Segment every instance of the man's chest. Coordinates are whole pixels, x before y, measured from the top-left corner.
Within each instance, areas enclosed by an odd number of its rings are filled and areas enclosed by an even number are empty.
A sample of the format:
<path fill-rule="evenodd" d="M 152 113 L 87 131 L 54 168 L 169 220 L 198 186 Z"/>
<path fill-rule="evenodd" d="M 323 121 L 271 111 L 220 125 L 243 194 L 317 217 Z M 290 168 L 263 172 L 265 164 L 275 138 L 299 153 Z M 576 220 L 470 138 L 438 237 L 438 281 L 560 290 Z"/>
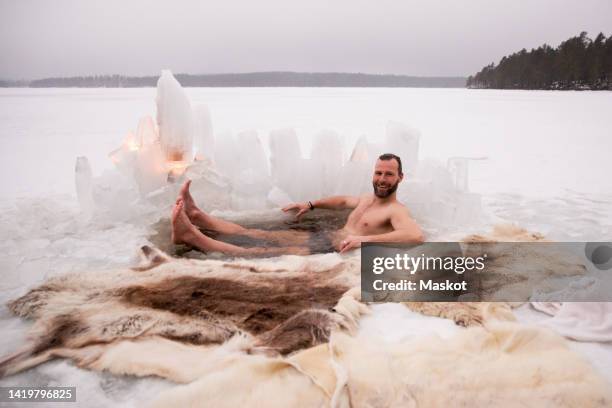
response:
<path fill-rule="evenodd" d="M 371 206 L 357 207 L 350 216 L 348 221 L 351 226 L 355 227 L 362 231 L 375 231 L 384 229 L 385 230 L 391 228 L 390 218 L 388 210 L 384 208 Z"/>

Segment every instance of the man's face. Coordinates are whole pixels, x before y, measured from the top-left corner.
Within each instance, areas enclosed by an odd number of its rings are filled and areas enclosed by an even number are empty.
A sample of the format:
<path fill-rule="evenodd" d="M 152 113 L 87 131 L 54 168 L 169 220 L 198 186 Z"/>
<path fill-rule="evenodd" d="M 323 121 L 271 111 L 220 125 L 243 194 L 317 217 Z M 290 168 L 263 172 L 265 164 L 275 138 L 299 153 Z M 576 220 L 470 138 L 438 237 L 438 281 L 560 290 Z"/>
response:
<path fill-rule="evenodd" d="M 395 159 L 387 160 L 382 160 L 378 159 L 376 163 L 372 180 L 374 192 L 375 195 L 380 198 L 386 198 L 396 191 L 399 183 L 402 179 L 404 177 L 398 174 L 398 163 Z"/>

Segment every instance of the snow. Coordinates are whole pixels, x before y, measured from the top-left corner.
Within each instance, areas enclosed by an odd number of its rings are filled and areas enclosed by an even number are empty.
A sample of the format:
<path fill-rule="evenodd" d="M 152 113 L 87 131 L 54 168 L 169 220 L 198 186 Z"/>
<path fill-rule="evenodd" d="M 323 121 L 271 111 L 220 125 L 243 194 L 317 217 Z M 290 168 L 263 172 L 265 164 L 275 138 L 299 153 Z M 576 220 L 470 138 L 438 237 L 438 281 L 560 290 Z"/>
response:
<path fill-rule="evenodd" d="M 171 136 L 167 146 L 199 156 L 202 164 L 186 170 L 188 176 L 199 179 L 193 197 L 217 215 L 251 216 L 243 210 L 264 210 L 271 214 L 288 199 L 303 200 L 332 193 L 356 194 L 370 187 L 371 159 L 390 144 L 401 151 L 407 178 L 398 190 L 418 221 L 424 223 L 428 239 L 451 240 L 507 220 L 557 239 L 568 241 L 609 240 L 612 234 L 612 162 L 608 157 L 612 147 L 608 115 L 612 108 L 610 92 L 495 91 L 454 89 L 188 88 L 180 91 L 167 85 L 177 104 L 166 109 L 190 106 L 193 125 L 192 139 L 176 144 Z M 4 272 L 0 288 L 2 304 L 48 277 L 72 271 L 93 272 L 131 264 L 138 247 L 148 242 L 154 224 L 168 215 L 179 185 L 167 183 L 167 168 L 159 168 L 170 148 L 155 147 L 156 88 L 134 89 L 0 89 L 0 170 L 4 177 L 0 194 L 0 266 Z M 157 380 L 120 379 L 80 370 L 60 360 L 1 382 L 3 384 L 67 384 L 79 387 L 79 401 L 98 406 L 134 403 L 169 385 Z M 446 337 L 459 329 L 447 320 L 419 316 L 398 305 L 377 305 L 363 323 L 360 335 L 377 335 L 389 341 L 434 332 Z M 21 343 L 28 324 L 12 318 L 4 307 L 0 313 L 0 353 L 8 353 Z M 612 373 L 612 350 L 603 346 L 580 344 L 574 348 L 597 363 L 598 368 Z M 128 141 L 147 148 L 135 155 Z M 128 165 L 116 167 L 108 154 L 114 151 L 115 160 Z M 212 171 L 206 164 L 213 163 L 219 171 Z M 338 165 L 338 156 L 345 161 L 341 170 Z"/>

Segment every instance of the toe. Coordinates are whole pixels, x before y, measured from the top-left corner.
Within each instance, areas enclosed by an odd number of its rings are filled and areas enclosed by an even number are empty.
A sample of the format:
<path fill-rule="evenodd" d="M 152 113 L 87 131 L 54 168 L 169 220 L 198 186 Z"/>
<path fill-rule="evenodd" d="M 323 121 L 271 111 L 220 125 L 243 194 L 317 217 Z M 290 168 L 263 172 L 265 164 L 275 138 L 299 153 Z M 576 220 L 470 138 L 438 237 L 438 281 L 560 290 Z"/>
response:
<path fill-rule="evenodd" d="M 175 218 L 179 215 L 182 210 L 183 206 L 183 202 L 182 199 L 178 199 L 173 209 L 172 214 L 173 218 Z"/>
<path fill-rule="evenodd" d="M 191 182 L 191 180 L 186 180 L 181 189 L 181 196 L 186 196 L 184 195 L 189 194 L 189 190 Z"/>

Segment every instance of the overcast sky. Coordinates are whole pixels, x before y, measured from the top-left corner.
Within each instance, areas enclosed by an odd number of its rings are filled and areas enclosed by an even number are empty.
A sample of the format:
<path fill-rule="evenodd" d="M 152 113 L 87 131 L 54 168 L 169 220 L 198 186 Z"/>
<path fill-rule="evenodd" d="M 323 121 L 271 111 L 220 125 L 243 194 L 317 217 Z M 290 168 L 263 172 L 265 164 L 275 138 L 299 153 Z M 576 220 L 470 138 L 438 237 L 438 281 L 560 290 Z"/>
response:
<path fill-rule="evenodd" d="M 162 68 L 170 68 L 176 73 L 217 73 L 289 70 L 294 71 L 388 73 L 424 76 L 466 76 L 480 70 L 485 65 L 522 48 L 530 49 L 546 42 L 554 46 L 581 31 L 587 31 L 592 38 L 602 30 L 606 36 L 612 35 L 612 0 L 462 0 L 312 0 L 300 1 L 282 0 L 208 1 L 204 0 L 166 1 L 143 0 L 67 1 L 0 0 L 0 79 L 32 79 L 45 77 L 99 74 L 156 75 Z"/>

